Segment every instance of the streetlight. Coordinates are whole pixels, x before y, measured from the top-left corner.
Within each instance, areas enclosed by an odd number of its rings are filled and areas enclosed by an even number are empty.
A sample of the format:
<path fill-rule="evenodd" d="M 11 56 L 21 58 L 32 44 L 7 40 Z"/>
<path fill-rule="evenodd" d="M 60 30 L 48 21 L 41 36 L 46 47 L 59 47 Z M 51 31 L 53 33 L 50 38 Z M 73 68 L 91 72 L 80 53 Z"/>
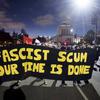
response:
<path fill-rule="evenodd" d="M 73 29 L 72 27 L 70 30 L 70 31 L 72 34 L 74 30 Z"/>
<path fill-rule="evenodd" d="M 86 26 L 85 25 L 89 22 L 85 21 L 86 20 L 89 18 L 94 10 L 95 4 L 95 0 L 72 0 L 72 5 L 76 13 L 74 14 L 80 14 L 78 15 L 82 17 L 80 18 L 84 19 L 84 21 L 82 20 L 82 24 L 84 28 L 83 27 L 84 31 Z M 96 35 L 96 34 L 95 33 L 95 35 Z M 86 19 L 86 18 L 87 18 L 87 19 Z"/>
<path fill-rule="evenodd" d="M 76 8 L 76 9 L 81 10 L 89 10 L 93 4 L 93 0 L 73 0 L 73 3 Z"/>

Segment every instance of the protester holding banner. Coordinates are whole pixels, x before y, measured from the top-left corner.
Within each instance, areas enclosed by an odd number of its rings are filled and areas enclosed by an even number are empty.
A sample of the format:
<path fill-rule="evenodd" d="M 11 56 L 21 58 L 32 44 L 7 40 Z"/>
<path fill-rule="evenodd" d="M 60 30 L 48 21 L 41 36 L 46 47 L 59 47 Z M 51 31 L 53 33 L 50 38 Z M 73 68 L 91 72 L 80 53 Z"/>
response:
<path fill-rule="evenodd" d="M 0 52 L 0 80 L 5 81 L 17 80 L 24 79 L 30 76 L 33 76 L 38 77 L 43 79 L 47 79 L 62 80 L 62 85 L 64 84 L 65 86 L 65 82 L 66 80 L 75 81 L 86 80 L 90 79 L 92 75 L 93 67 L 95 59 L 95 50 L 90 48 L 81 49 L 73 50 L 69 50 L 65 51 L 66 48 L 62 50 L 57 49 L 53 48 L 46 47 L 33 45 L 13 45 L 9 46 L 3 47 L 0 49 L 1 54 Z"/>
<path fill-rule="evenodd" d="M 68 84 L 66 84 L 64 79 L 62 79 L 61 86 L 66 86 Z M 62 50 L 66 51 L 66 45 L 62 45 L 61 47 L 61 51 Z"/>

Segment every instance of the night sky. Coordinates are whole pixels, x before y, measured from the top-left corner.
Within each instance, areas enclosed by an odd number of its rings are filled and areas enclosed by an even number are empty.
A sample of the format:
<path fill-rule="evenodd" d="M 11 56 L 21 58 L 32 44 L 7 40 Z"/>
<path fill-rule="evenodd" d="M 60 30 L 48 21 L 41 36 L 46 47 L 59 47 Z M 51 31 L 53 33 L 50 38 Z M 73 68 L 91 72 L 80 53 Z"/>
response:
<path fill-rule="evenodd" d="M 14 31 L 19 32 L 23 27 L 31 36 L 34 35 L 43 35 L 52 36 L 56 34 L 57 33 L 57 29 L 60 24 L 65 21 L 70 23 L 72 26 L 74 30 L 74 33 L 82 35 L 86 33 L 89 29 L 93 29 L 96 27 L 93 25 L 91 25 L 91 18 L 95 13 L 96 11 L 99 16 L 100 9 L 99 6 L 100 0 L 93 0 L 94 3 L 91 9 L 85 9 L 84 11 L 77 8 L 72 2 L 76 0 L 0 0 L 0 28 L 5 28 L 7 32 L 8 31 L 12 32 Z M 98 27 L 99 25 L 99 18 L 98 20 Z"/>

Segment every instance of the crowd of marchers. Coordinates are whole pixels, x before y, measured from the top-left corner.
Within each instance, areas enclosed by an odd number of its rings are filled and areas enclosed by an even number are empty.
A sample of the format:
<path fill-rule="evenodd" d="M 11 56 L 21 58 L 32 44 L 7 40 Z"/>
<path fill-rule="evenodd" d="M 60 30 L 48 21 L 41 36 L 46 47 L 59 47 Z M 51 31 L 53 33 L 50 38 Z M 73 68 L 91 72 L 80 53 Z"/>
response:
<path fill-rule="evenodd" d="M 75 44 L 77 43 L 66 44 L 62 42 L 53 42 L 51 39 L 51 38 L 43 36 L 38 36 L 34 38 L 32 38 L 27 34 L 24 33 L 18 34 L 14 32 L 13 32 L 12 36 L 8 35 L 10 34 L 8 33 L 3 30 L 1 30 L 0 33 L 0 47 L 6 46 L 10 44 L 10 45 L 13 44 L 13 45 L 16 44 L 20 44 L 33 45 L 42 46 L 46 46 L 48 47 L 57 49 L 66 51 L 71 50 L 83 49 L 87 48 L 91 48 L 96 49 L 97 55 L 94 65 L 94 71 L 100 71 L 100 45 L 97 45 L 93 44 L 93 45 L 86 43 L 81 43 Z M 62 80 L 61 86 L 66 85 L 65 80 Z M 81 81 L 74 81 L 73 83 L 81 84 Z M 89 82 L 88 80 L 84 80 L 84 81 L 87 85 Z M 47 83 L 44 78 L 44 84 L 48 84 Z"/>

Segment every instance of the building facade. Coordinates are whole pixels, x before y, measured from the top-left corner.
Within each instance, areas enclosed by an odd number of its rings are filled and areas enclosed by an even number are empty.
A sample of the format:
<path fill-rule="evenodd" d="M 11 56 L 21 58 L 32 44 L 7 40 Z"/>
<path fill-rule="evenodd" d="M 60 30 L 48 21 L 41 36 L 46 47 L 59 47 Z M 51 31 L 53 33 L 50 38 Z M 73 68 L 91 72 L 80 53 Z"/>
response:
<path fill-rule="evenodd" d="M 70 44 L 73 42 L 74 36 L 73 31 L 71 25 L 66 23 L 62 23 L 62 24 L 58 26 L 58 31 L 56 37 L 56 41 L 58 42 Z"/>

